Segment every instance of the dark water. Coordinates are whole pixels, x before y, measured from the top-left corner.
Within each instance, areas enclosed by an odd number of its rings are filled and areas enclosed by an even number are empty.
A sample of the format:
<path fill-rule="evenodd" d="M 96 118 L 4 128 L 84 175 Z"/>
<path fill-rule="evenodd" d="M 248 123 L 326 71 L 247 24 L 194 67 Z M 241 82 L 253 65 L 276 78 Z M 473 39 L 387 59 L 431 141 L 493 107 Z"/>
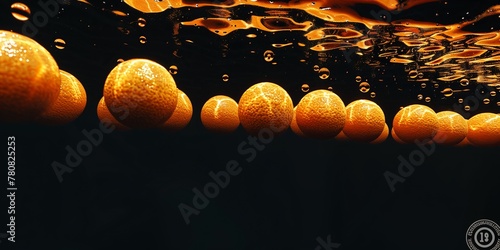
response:
<path fill-rule="evenodd" d="M 372 99 L 382 107 L 389 123 L 399 107 L 415 103 L 425 103 L 437 110 L 452 109 L 459 99 L 471 96 L 479 75 L 495 76 L 498 69 L 494 63 L 486 68 L 474 68 L 470 62 L 459 62 L 432 72 L 423 71 L 428 87 L 408 76 L 412 66 L 423 66 L 424 59 L 411 66 L 390 62 L 391 57 L 378 57 L 392 46 L 398 46 L 397 54 L 411 53 L 396 37 L 393 26 L 370 28 L 355 22 L 351 27 L 383 45 L 375 46 L 362 56 L 345 57 L 345 50 L 311 51 L 316 43 L 304 37 L 305 32 L 298 30 L 273 32 L 256 29 L 236 30 L 226 35 L 215 34 L 204 27 L 181 25 L 177 31 L 176 25 L 220 10 L 214 7 L 176 8 L 159 13 L 144 14 L 121 2 L 93 2 L 59 1 L 59 9 L 32 37 L 50 51 L 60 67 L 76 76 L 86 88 L 88 100 L 83 114 L 71 124 L 57 127 L 34 125 L 1 125 L 2 140 L 16 136 L 16 243 L 1 239 L 0 249 L 336 249 L 449 249 L 468 249 L 465 238 L 468 227 L 476 220 L 487 219 L 500 223 L 498 148 L 401 145 L 390 139 L 377 145 L 331 140 L 316 140 L 301 138 L 289 131 L 266 144 L 251 146 L 249 137 L 241 127 L 231 135 L 218 135 L 207 132 L 201 124 L 199 113 L 204 102 L 213 95 L 224 94 L 238 100 L 243 91 L 255 83 L 265 81 L 276 82 L 286 89 L 296 104 L 305 93 L 300 88 L 306 82 L 311 90 L 330 88 L 347 103 L 362 98 Z M 99 128 L 96 110 L 106 76 L 119 60 L 139 57 L 156 61 L 167 67 L 177 65 L 176 83 L 189 97 L 194 108 L 192 120 L 183 131 L 172 133 L 147 130 L 103 133 L 102 141 L 69 172 L 63 174 L 60 183 L 52 167 L 55 161 L 65 163 L 68 146 L 74 150 L 86 138 L 83 132 Z M 459 23 L 465 17 L 472 19 L 499 2 L 492 1 L 441 1 L 422 5 L 391 15 L 392 20 L 415 20 L 443 25 Z M 223 171 L 232 159 L 240 165 L 242 171 L 231 177 L 228 184 L 198 208 L 199 214 L 191 214 L 188 226 L 179 209 L 181 203 L 193 208 L 194 187 L 202 191 L 206 184 L 214 182 L 209 173 Z M 0 3 L 0 29 L 22 33 L 24 23 L 11 15 L 11 0 Z M 393 193 L 383 174 L 388 172 L 398 174 L 398 165 L 416 155 L 414 171 L 397 183 Z M 265 15 L 269 8 L 242 5 L 229 8 L 233 19 L 247 20 L 251 15 Z M 297 22 L 314 22 L 314 28 L 326 27 L 328 22 L 296 9 L 289 9 L 287 15 Z M 497 16 L 484 18 L 467 27 L 478 32 L 495 32 L 499 30 Z M 436 78 L 456 74 L 456 66 L 461 67 L 472 83 L 467 86 L 460 85 L 459 80 L 445 81 Z M 468 115 L 489 111 L 498 113 L 497 98 L 491 95 L 490 104 L 476 106 Z M 365 16 L 382 8 L 369 4 L 352 4 L 351 8 Z M 361 93 L 355 76 L 360 76 L 372 86 L 368 93 Z M 2 225 L 9 223 L 8 200 L 2 199 Z M 314 69 L 315 65 L 329 68 L 330 76 L 322 80 Z M 32 15 L 43 10 L 36 1 L 26 2 Z M 441 91 L 447 87 L 468 91 L 454 93 L 447 99 Z M 467 38 L 453 46 L 479 49 Z M 273 62 L 266 62 L 262 56 L 267 49 L 274 52 Z M 57 48 L 54 40 L 59 38 L 65 41 L 64 49 Z M 494 55 L 496 46 L 490 46 L 484 58 Z M 335 242 L 328 248 L 316 248 L 327 241 Z M 143 28 L 137 24 L 138 17 L 147 20 Z M 419 95 L 432 98 L 429 102 L 417 99 Z M 5 179 L 2 190 L 7 188 L 7 171 L 3 171 Z M 129 15 L 117 16 L 112 10 L 119 10 Z M 293 43 L 280 49 L 271 45 Z M 229 81 L 223 81 L 223 74 L 229 75 Z M 140 42 L 139 36 L 147 38 L 145 43 Z M 248 38 L 247 34 L 257 34 L 256 38 Z M 4 226 L 0 233 L 9 230 Z"/>

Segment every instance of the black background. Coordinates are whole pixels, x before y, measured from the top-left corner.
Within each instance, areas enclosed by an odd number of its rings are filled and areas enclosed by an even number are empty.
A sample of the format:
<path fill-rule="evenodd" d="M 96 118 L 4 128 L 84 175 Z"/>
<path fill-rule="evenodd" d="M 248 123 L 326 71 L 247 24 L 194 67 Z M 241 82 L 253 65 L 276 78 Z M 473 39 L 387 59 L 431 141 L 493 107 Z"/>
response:
<path fill-rule="evenodd" d="M 200 123 L 199 112 L 205 100 L 217 94 L 225 94 L 237 100 L 246 88 L 260 81 L 277 82 L 287 90 L 296 105 L 303 93 L 300 89 L 301 83 L 309 83 L 312 89 L 330 87 L 346 102 L 366 97 L 351 82 L 358 73 L 372 75 L 373 69 L 355 62 L 322 62 L 306 48 L 290 47 L 275 50 L 277 66 L 264 62 L 262 54 L 273 42 L 305 42 L 301 32 L 266 33 L 258 30 L 240 31 L 221 37 L 202 28 L 182 27 L 177 36 L 172 36 L 172 23 L 202 16 L 204 10 L 168 10 L 163 13 L 144 15 L 121 3 L 92 2 L 93 6 L 77 2 L 59 5 L 64 9 L 33 37 L 51 52 L 61 68 L 75 75 L 86 87 L 88 102 L 84 113 L 71 124 L 55 127 L 26 124 L 4 124 L 0 126 L 1 140 L 7 141 L 7 136 L 16 136 L 16 244 L 1 238 L 0 249 L 316 249 L 318 237 L 340 243 L 342 249 L 466 249 L 465 234 L 468 227 L 478 219 L 487 218 L 500 223 L 498 148 L 454 147 L 437 146 L 404 182 L 396 184 L 396 192 L 391 192 L 383 175 L 387 170 L 397 174 L 400 156 L 406 158 L 419 148 L 415 145 L 398 145 L 391 138 L 379 145 L 329 140 L 302 139 L 289 131 L 275 138 L 249 162 L 237 150 L 239 144 L 248 140 L 248 136 L 241 127 L 232 135 L 218 135 L 207 132 Z M 128 59 L 135 57 L 149 58 L 166 66 L 177 65 L 180 72 L 174 76 L 178 87 L 190 97 L 194 110 L 192 120 L 186 128 L 176 133 L 152 130 L 114 132 L 104 135 L 103 140 L 72 172 L 63 175 L 63 183 L 59 182 L 51 166 L 54 161 L 64 163 L 67 145 L 73 148 L 85 138 L 81 131 L 99 128 L 96 109 L 106 77 L 119 58 Z M 463 16 L 472 18 L 498 1 L 448 1 L 429 4 L 394 15 L 394 19 L 417 19 L 447 24 L 459 22 Z M 238 160 L 242 169 L 207 207 L 191 217 L 191 223 L 186 225 L 177 207 L 181 202 L 192 206 L 193 188 L 201 189 L 211 180 L 208 173 L 222 171 L 229 160 Z M 412 91 L 398 92 L 397 87 L 390 84 L 386 87 L 374 85 L 377 95 L 376 102 L 384 109 L 389 124 L 398 107 L 417 102 Z M 23 23 L 14 19 L 10 13 L 11 0 L 0 3 L 0 28 L 21 33 Z M 388 64 L 384 70 L 388 79 L 398 78 L 394 85 L 403 85 L 405 77 L 398 65 Z M 332 77 L 325 81 L 318 78 L 311 66 L 322 63 L 332 69 Z M 3 224 L 8 223 L 7 200 L 2 198 L 1 218 Z M 63 50 L 55 48 L 53 40 L 62 37 L 67 43 Z M 111 8 L 129 13 L 128 17 L 119 18 L 110 13 Z M 244 36 L 251 31 L 260 35 L 250 45 Z M 431 103 L 436 110 L 450 108 L 449 102 Z M 27 2 L 33 14 L 41 10 L 34 1 Z M 134 21 L 143 16 L 148 23 L 141 29 Z M 257 12 L 263 9 L 248 6 L 233 9 L 238 13 L 250 8 Z M 376 6 L 353 6 L 367 13 Z M 138 43 L 140 34 L 148 37 L 145 44 Z M 125 27 L 131 31 L 125 36 L 117 27 Z M 499 21 L 476 26 L 495 27 Z M 228 82 L 221 81 L 223 73 L 231 76 Z M 3 184 L 2 191 L 7 187 L 5 170 Z M 306 64 L 298 61 L 308 55 Z M 1 148 L 7 151 L 7 143 Z"/>

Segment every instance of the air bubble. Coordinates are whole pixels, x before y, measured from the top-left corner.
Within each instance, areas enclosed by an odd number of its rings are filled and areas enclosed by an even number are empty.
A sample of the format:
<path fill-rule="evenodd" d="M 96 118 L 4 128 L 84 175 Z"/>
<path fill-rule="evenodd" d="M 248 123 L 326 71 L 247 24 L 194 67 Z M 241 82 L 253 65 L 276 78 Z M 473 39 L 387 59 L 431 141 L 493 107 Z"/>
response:
<path fill-rule="evenodd" d="M 31 15 L 31 11 L 28 6 L 22 3 L 13 3 L 11 6 L 11 12 L 14 18 L 21 21 L 26 21 L 28 20 L 30 15 Z"/>
<path fill-rule="evenodd" d="M 375 92 L 371 92 L 370 95 L 371 98 L 375 98 L 376 97 L 376 93 Z"/>
<path fill-rule="evenodd" d="M 361 82 L 362 79 L 361 76 L 356 76 L 355 79 L 356 82 Z"/>
<path fill-rule="evenodd" d="M 143 44 L 144 44 L 148 41 L 147 40 L 145 36 L 140 36 L 139 38 L 139 42 Z"/>
<path fill-rule="evenodd" d="M 225 82 L 229 81 L 229 75 L 227 74 L 223 74 L 222 76 L 222 80 Z"/>
<path fill-rule="evenodd" d="M 469 80 L 464 78 L 465 79 L 461 79 L 460 81 L 460 85 L 463 86 L 468 86 L 469 84 Z"/>
<path fill-rule="evenodd" d="M 275 56 L 274 52 L 270 50 L 266 50 L 263 55 L 264 56 L 264 60 L 267 62 L 270 62 L 274 60 L 274 56 Z"/>
<path fill-rule="evenodd" d="M 313 68 L 314 71 L 317 72 L 319 71 L 320 67 L 318 65 L 314 65 Z"/>
<path fill-rule="evenodd" d="M 359 85 L 359 89 L 361 93 L 367 93 L 370 89 L 370 84 L 367 82 L 361 82 Z"/>
<path fill-rule="evenodd" d="M 57 49 L 64 49 L 66 45 L 66 43 L 63 39 L 59 38 L 58 38 L 54 40 L 54 44 Z"/>
<path fill-rule="evenodd" d="M 483 102 L 486 106 L 487 105 L 490 103 L 490 99 L 486 98 L 484 100 L 483 98 Z"/>
<path fill-rule="evenodd" d="M 423 101 L 423 95 L 422 94 L 418 94 L 417 96 L 417 100 L 421 101 L 422 99 Z"/>
<path fill-rule="evenodd" d="M 303 92 L 308 92 L 310 89 L 309 85 L 307 84 L 302 84 L 301 89 Z"/>
<path fill-rule="evenodd" d="M 172 75 L 176 75 L 178 72 L 178 67 L 175 65 L 171 65 L 168 69 L 168 70 Z"/>
<path fill-rule="evenodd" d="M 425 97 L 425 102 L 429 103 L 431 101 L 431 97 Z"/>
<path fill-rule="evenodd" d="M 411 70 L 410 72 L 409 70 L 408 76 L 413 79 L 417 77 L 418 73 L 416 70 Z"/>
<path fill-rule="evenodd" d="M 453 95 L 453 89 L 449 88 L 446 88 L 442 90 L 441 93 L 443 93 L 445 97 L 449 97 Z"/>
<path fill-rule="evenodd" d="M 318 72 L 320 79 L 321 79 L 325 80 L 326 79 L 330 76 L 330 72 L 328 68 L 321 68 L 321 70 L 320 68 Z"/>
<path fill-rule="evenodd" d="M 470 107 L 471 106 L 467 105 L 465 106 L 464 107 L 465 112 L 466 111 L 470 111 Z"/>
<path fill-rule="evenodd" d="M 143 18 L 138 18 L 137 23 L 139 27 L 145 27 L 146 25 L 146 20 Z"/>

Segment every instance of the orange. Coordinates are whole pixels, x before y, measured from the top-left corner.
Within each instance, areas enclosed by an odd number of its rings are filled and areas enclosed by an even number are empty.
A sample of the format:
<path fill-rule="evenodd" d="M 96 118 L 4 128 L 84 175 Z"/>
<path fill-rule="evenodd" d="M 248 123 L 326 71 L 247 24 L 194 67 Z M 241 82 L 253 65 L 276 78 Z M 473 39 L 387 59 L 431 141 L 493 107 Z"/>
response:
<path fill-rule="evenodd" d="M 103 94 L 110 111 L 115 118 L 122 116 L 121 123 L 131 128 L 150 128 L 157 127 L 164 123 L 173 113 L 177 105 L 178 92 L 174 79 L 167 69 L 155 62 L 147 59 L 136 58 L 125 61 L 115 66 L 107 76 L 104 86 Z M 110 104 L 123 108 L 124 109 L 111 109 Z M 120 110 L 120 112 L 115 111 Z"/>
<path fill-rule="evenodd" d="M 189 98 L 182 90 L 178 89 L 178 93 L 177 104 L 175 109 L 173 113 L 164 124 L 159 127 L 163 130 L 170 131 L 172 132 L 177 131 L 182 129 L 188 125 L 192 117 L 193 111 L 192 103 Z"/>
<path fill-rule="evenodd" d="M 329 90 L 319 89 L 308 93 L 304 96 L 301 99 L 297 105 L 296 114 L 297 123 L 302 132 L 308 137 L 329 139 L 334 137 L 340 133 L 344 126 L 346 118 L 346 113 L 345 106 L 341 98 L 336 94 Z"/>
<path fill-rule="evenodd" d="M 72 74 L 63 70 L 60 70 L 61 82 L 61 88 L 57 100 L 45 110 L 40 117 L 36 119 L 37 122 L 50 125 L 61 125 L 69 123 L 73 121 L 81 115 L 85 108 L 87 101 L 87 97 L 85 89 L 80 81 Z"/>
<path fill-rule="evenodd" d="M 394 129 L 395 128 L 391 128 L 391 136 L 394 140 L 395 141 L 400 144 L 405 144 L 407 143 L 403 141 L 395 134 Z"/>
<path fill-rule="evenodd" d="M 0 122 L 23 122 L 32 121 L 48 108 L 51 104 L 55 102 L 60 92 L 61 80 L 59 70 L 57 63 L 50 53 L 41 45 L 34 40 L 26 36 L 8 31 L 0 30 Z"/>
<path fill-rule="evenodd" d="M 367 142 L 373 141 L 383 132 L 385 125 L 385 116 L 383 111 L 379 105 L 371 100 L 360 99 L 349 103 L 346 107 L 346 121 L 342 132 L 350 139 L 354 141 Z"/>
<path fill-rule="evenodd" d="M 293 117 L 293 108 L 294 108 L 292 100 L 288 93 L 280 86 L 274 83 L 268 82 L 260 82 L 249 87 L 241 96 L 238 105 L 238 115 L 242 126 L 248 134 L 257 135 L 262 129 L 271 129 L 275 134 L 279 134 L 288 129 Z"/>
<path fill-rule="evenodd" d="M 433 136 L 433 141 L 438 144 L 449 145 L 454 145 L 460 143 L 467 136 L 468 128 L 467 120 L 463 116 L 456 112 L 452 111 L 442 111 L 435 114 L 438 116 L 438 123 L 439 127 L 437 133 Z"/>
<path fill-rule="evenodd" d="M 387 123 L 384 123 L 384 128 L 382 132 L 377 138 L 370 142 L 370 144 L 378 144 L 383 142 L 388 138 L 389 134 L 389 129 Z"/>
<path fill-rule="evenodd" d="M 100 121 L 100 122 L 105 123 L 110 123 L 115 126 L 116 129 L 121 131 L 130 130 L 130 128 L 124 125 L 112 115 L 107 106 L 105 102 L 104 97 L 101 97 L 97 107 L 97 114 Z"/>
<path fill-rule="evenodd" d="M 417 141 L 415 140 L 422 141 L 432 139 L 435 134 L 437 133 L 439 126 L 438 118 L 435 112 L 429 107 L 424 105 L 418 104 L 413 104 L 402 108 L 398 111 L 394 117 L 393 122 L 393 126 L 394 132 L 398 138 L 407 143 L 413 143 Z"/>
<path fill-rule="evenodd" d="M 292 120 L 290 124 L 290 129 L 291 127 L 292 132 L 299 136 L 304 137 L 305 137 L 304 133 L 301 131 L 297 124 L 296 119 L 296 105 L 293 110 L 293 115 Z"/>
<path fill-rule="evenodd" d="M 468 131 L 467 138 L 470 143 L 475 146 L 492 146 L 500 144 L 500 115 L 492 113 L 486 112 L 484 113 L 480 113 L 473 116 L 468 120 Z"/>
<path fill-rule="evenodd" d="M 209 131 L 216 133 L 231 133 L 235 131 L 240 125 L 240 121 L 238 115 L 238 104 L 235 100 L 228 96 L 222 95 L 216 95 L 207 100 L 202 107 L 200 117 L 201 115 L 201 121 L 204 127 Z"/>

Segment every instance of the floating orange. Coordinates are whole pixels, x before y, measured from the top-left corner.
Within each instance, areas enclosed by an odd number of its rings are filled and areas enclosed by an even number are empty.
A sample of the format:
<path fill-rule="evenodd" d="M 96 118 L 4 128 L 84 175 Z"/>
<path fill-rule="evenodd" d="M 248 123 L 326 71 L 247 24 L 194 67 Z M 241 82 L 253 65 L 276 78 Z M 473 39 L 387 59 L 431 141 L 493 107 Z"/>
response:
<path fill-rule="evenodd" d="M 383 132 L 385 125 L 385 116 L 383 111 L 379 105 L 371 100 L 360 99 L 349 103 L 346 107 L 346 121 L 342 132 L 350 139 L 354 141 L 367 142 L 373 141 Z"/>
<path fill-rule="evenodd" d="M 500 116 L 494 113 L 486 112 L 484 113 L 480 113 L 473 116 L 468 120 L 468 128 L 467 139 L 472 145 L 477 146 L 492 146 L 500 144 Z"/>
<path fill-rule="evenodd" d="M 294 108 L 292 100 L 288 93 L 280 86 L 274 83 L 268 82 L 261 82 L 249 87 L 242 95 L 238 104 L 238 114 L 242 126 L 249 134 L 256 135 L 263 129 L 271 129 L 274 133 L 278 134 L 288 129 L 293 117 L 293 108 Z"/>
<path fill-rule="evenodd" d="M 63 70 L 60 70 L 61 80 L 61 89 L 56 101 L 45 110 L 36 120 L 37 122 L 50 125 L 63 125 L 72 122 L 81 115 L 85 108 L 87 101 L 87 97 L 85 89 L 80 81 L 72 74 Z"/>
<path fill-rule="evenodd" d="M 121 123 L 132 128 L 150 128 L 157 127 L 164 123 L 173 113 L 177 105 L 178 92 L 174 79 L 167 69 L 155 62 L 147 59 L 136 58 L 125 61 L 115 66 L 107 76 L 104 86 L 104 97 L 110 111 L 115 118 L 122 116 Z M 111 103 L 122 108 L 119 112 L 109 106 Z M 128 114 L 125 116 L 121 115 Z"/>
<path fill-rule="evenodd" d="M 178 89 L 178 93 L 177 104 L 175 109 L 173 113 L 164 124 L 159 127 L 163 130 L 173 132 L 179 131 L 188 125 L 192 117 L 193 111 L 192 103 L 189 98 L 182 90 Z"/>
<path fill-rule="evenodd" d="M 437 144 L 452 145 L 458 144 L 466 138 L 468 129 L 467 120 L 463 116 L 456 112 L 452 111 L 442 111 L 437 113 L 439 127 L 437 132 L 433 138 L 433 141 L 437 143 Z"/>
<path fill-rule="evenodd" d="M 101 97 L 100 101 L 98 102 L 97 109 L 97 115 L 101 123 L 109 123 L 115 126 L 115 129 L 122 131 L 130 130 L 130 128 L 124 125 L 112 115 L 107 106 L 105 102 L 104 97 Z"/>
<path fill-rule="evenodd" d="M 55 102 L 59 94 L 61 86 L 61 79 L 59 69 L 57 63 L 50 53 L 41 45 L 34 40 L 26 36 L 5 30 L 0 30 L 0 122 L 23 122 L 32 121 L 41 114 L 51 105 Z"/>
<path fill-rule="evenodd" d="M 238 115 L 238 104 L 235 100 L 228 96 L 222 95 L 216 95 L 207 100 L 203 106 L 201 110 L 201 121 L 205 128 L 209 131 L 216 133 L 231 133 L 235 131 L 240 125 L 240 121 Z"/>
<path fill-rule="evenodd" d="M 427 106 L 419 104 L 412 104 L 399 110 L 394 117 L 393 122 L 393 129 L 398 138 L 407 143 L 414 143 L 418 141 L 431 140 L 437 132 L 439 127 L 438 118 L 434 110 Z"/>
<path fill-rule="evenodd" d="M 341 98 L 333 92 L 328 90 L 319 89 L 308 93 L 304 96 L 302 98 L 299 102 L 296 109 L 296 117 L 298 126 L 300 129 L 306 136 L 314 138 L 321 138 L 328 139 L 337 136 L 342 130 L 344 126 L 346 118 L 346 113 L 345 106 Z"/>

